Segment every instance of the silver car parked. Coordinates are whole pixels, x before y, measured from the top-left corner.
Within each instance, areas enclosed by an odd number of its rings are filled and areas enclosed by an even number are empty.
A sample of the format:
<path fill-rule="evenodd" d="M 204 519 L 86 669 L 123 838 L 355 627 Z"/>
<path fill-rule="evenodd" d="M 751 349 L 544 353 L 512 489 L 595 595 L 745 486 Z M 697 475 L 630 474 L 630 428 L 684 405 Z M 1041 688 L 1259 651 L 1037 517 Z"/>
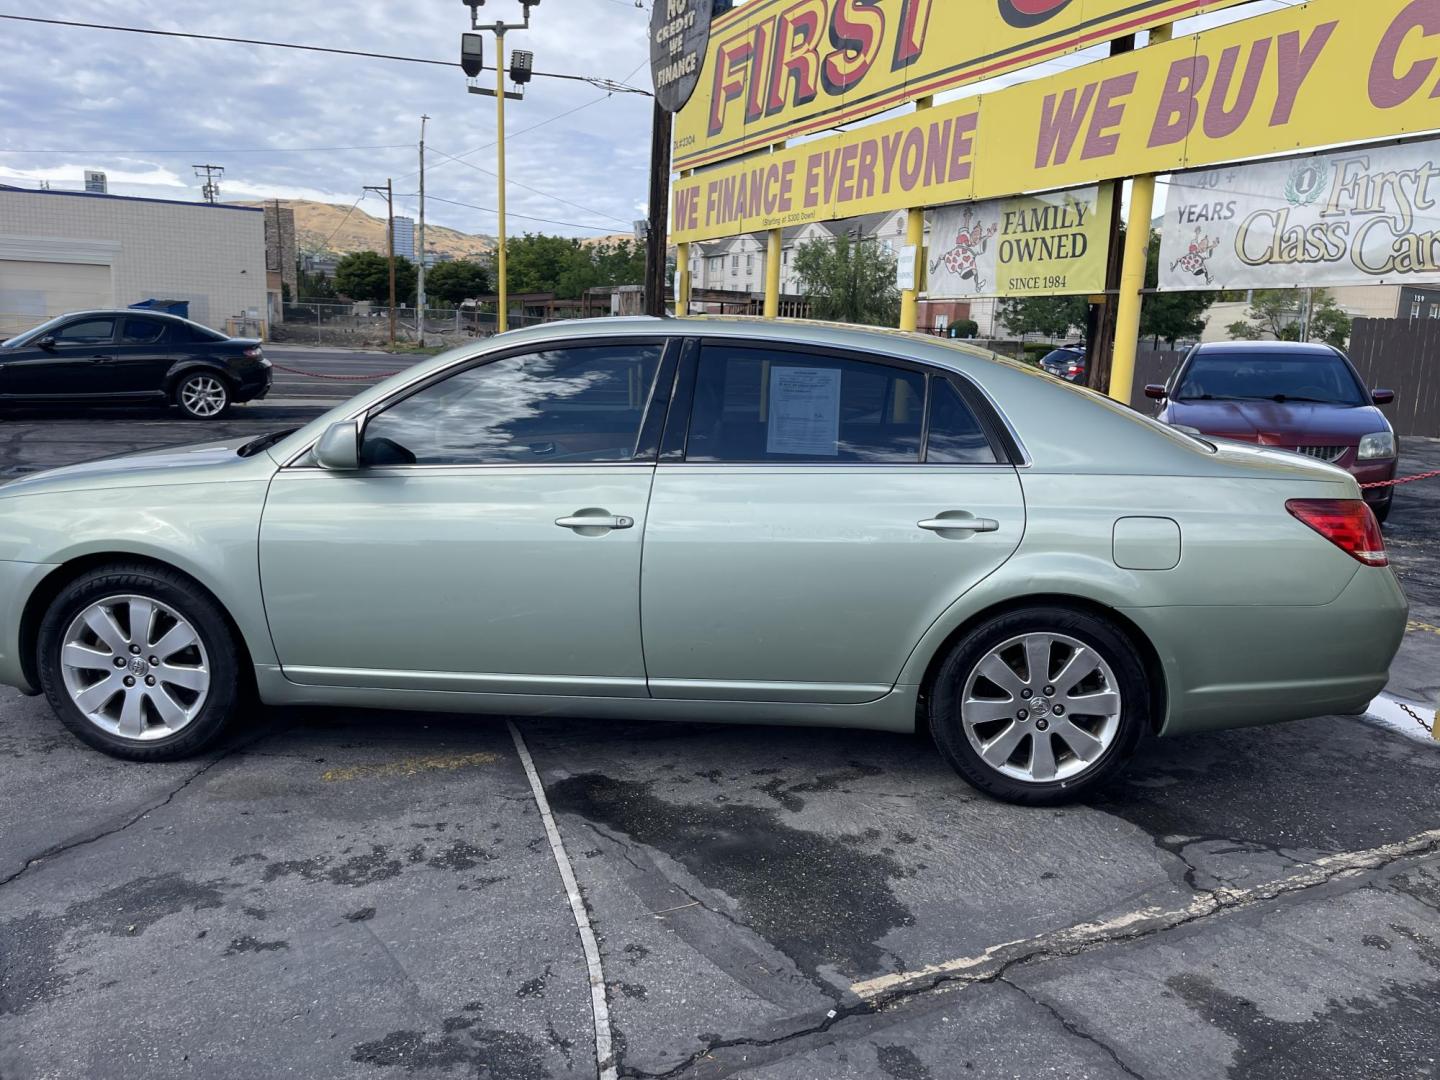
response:
<path fill-rule="evenodd" d="M 418 365 L 291 434 L 134 455 L 30 476 L 0 488 L 0 681 L 46 696 L 78 737 L 115 756 L 156 762 L 212 745 L 252 689 L 266 703 L 929 730 L 945 757 L 969 782 L 1001 798 L 1038 805 L 1072 797 L 1116 772 L 1143 738 L 1359 711 L 1383 686 L 1405 628 L 1406 603 L 1354 480 L 1340 469 L 1284 452 L 1193 439 L 1097 396 L 966 345 L 892 333 L 747 321 L 603 320 L 510 333 Z"/>

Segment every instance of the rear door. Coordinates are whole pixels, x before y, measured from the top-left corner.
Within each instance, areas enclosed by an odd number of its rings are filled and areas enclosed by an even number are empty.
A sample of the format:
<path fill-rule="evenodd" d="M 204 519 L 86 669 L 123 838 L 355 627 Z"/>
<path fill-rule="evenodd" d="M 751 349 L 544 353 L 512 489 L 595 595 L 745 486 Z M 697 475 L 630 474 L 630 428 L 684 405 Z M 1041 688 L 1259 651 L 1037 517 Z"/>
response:
<path fill-rule="evenodd" d="M 189 333 L 185 325 L 145 315 L 124 316 L 108 379 L 111 392 L 128 394 L 155 393 L 162 390 L 165 374 L 188 347 Z"/>
<path fill-rule="evenodd" d="M 47 349 L 34 345 L 0 354 L 0 395 L 19 398 L 55 398 L 101 396 L 108 392 L 108 366 L 113 360 L 117 318 L 113 316 L 84 316 L 64 325 L 51 332 L 55 343 Z"/>
<path fill-rule="evenodd" d="M 680 385 L 693 395 L 687 431 L 668 427 L 646 524 L 641 608 L 648 682 L 654 697 L 851 703 L 877 699 L 893 687 L 908 655 L 934 620 L 956 599 L 1009 558 L 1023 535 L 1025 516 L 1019 480 L 993 412 L 966 380 L 904 362 L 859 354 L 713 342 L 686 358 Z"/>

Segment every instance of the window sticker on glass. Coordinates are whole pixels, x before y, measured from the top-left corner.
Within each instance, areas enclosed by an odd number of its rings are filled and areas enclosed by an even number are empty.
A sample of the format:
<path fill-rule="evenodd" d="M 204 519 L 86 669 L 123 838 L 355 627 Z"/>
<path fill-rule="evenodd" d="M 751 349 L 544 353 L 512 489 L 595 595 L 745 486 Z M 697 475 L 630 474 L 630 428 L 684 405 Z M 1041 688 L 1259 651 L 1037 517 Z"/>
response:
<path fill-rule="evenodd" d="M 770 373 L 769 390 L 769 422 L 767 426 L 767 453 L 815 456 L 838 456 L 841 371 L 831 368 L 787 367 L 773 366 Z"/>

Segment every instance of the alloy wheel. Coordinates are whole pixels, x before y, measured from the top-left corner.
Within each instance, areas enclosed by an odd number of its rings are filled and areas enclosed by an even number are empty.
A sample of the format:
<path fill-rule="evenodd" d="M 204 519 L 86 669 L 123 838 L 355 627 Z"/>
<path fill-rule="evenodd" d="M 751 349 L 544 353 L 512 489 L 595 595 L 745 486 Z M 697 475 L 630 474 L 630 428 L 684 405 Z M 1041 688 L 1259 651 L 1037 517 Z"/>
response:
<path fill-rule="evenodd" d="M 219 415 L 225 408 L 228 402 L 228 392 L 219 379 L 213 376 L 204 375 L 190 378 L 181 386 L 180 401 L 183 408 L 196 417 L 207 418 Z"/>
<path fill-rule="evenodd" d="M 991 649 L 974 668 L 966 681 L 960 709 L 964 732 L 975 752 L 994 770 L 1016 780 L 1038 783 L 1073 780 L 1088 770 L 1104 756 L 1119 732 L 1122 703 L 1117 678 L 1107 661 L 1093 647 L 1066 635 L 1036 632 L 1015 637 Z"/>
<path fill-rule="evenodd" d="M 75 706 L 90 723 L 113 736 L 146 741 L 167 738 L 188 727 L 200 712 L 210 689 L 210 667 L 203 642 L 194 628 L 178 611 L 155 599 L 137 595 L 117 595 L 90 604 L 73 619 L 62 638 L 60 664 L 65 688 Z"/>

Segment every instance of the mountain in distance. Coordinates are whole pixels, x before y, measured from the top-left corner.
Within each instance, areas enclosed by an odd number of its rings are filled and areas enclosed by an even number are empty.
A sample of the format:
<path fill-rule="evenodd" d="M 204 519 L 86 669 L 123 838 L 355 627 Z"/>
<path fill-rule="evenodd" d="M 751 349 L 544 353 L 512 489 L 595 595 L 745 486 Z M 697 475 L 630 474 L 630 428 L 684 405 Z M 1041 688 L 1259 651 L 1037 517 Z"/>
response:
<path fill-rule="evenodd" d="M 351 213 L 348 206 L 313 201 L 280 199 L 279 206 L 294 210 L 297 250 L 306 253 L 375 251 L 384 254 L 387 246 L 387 223 L 385 218 L 373 216 L 357 205 Z M 482 234 L 469 234 L 427 221 L 425 242 L 428 250 L 449 255 L 457 259 L 492 254 L 495 248 L 495 237 Z M 237 204 L 258 207 L 273 205 L 276 200 Z"/>

